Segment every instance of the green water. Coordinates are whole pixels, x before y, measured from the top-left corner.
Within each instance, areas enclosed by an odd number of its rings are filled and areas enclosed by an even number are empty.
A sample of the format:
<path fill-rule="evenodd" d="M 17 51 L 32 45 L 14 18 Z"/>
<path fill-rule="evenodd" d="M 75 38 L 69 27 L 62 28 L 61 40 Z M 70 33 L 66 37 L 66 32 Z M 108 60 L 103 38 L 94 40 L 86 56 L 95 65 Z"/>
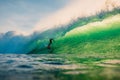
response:
<path fill-rule="evenodd" d="M 92 53 L 104 53 L 104 55 L 109 54 L 111 55 L 115 53 L 120 53 L 120 42 L 119 44 L 120 36 L 120 16 L 119 14 L 114 16 L 113 16 L 106 19 L 100 22 L 97 22 L 91 23 L 87 25 L 81 27 L 81 26 L 70 31 L 66 33 L 66 35 L 62 37 L 54 39 L 53 44 L 51 46 L 51 50 L 50 52 L 47 48 L 47 44 L 49 43 L 49 40 L 45 40 L 41 41 L 39 40 L 34 43 L 35 44 L 30 46 L 33 48 L 29 53 L 36 54 L 47 53 L 51 52 L 55 54 L 62 54 L 66 53 L 71 54 L 75 54 Z"/>

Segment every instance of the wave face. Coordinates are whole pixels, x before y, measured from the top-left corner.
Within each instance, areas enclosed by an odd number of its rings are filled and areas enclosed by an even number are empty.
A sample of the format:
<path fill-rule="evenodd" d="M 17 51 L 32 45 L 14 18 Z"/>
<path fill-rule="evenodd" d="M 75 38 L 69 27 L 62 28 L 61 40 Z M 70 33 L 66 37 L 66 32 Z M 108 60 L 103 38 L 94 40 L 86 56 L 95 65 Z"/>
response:
<path fill-rule="evenodd" d="M 72 27 L 68 27 L 68 28 L 64 36 L 60 37 L 55 39 L 55 41 L 52 46 L 53 50 L 53 53 L 110 53 L 110 52 L 114 53 L 118 53 L 120 52 L 119 48 L 120 30 L 120 14 L 119 13 L 115 14 L 112 14 L 109 16 L 104 15 L 102 19 L 97 16 L 93 18 L 93 15 L 92 18 L 79 19 L 71 25 L 70 26 Z M 33 47 L 32 47 L 30 53 L 36 53 L 40 54 L 44 53 L 48 53 L 48 49 L 46 48 L 47 44 L 50 41 L 42 40 L 37 40 L 30 46 L 35 46 Z M 79 23 L 82 21 L 86 24 L 82 26 L 81 25 L 83 24 Z M 95 18 L 95 22 L 94 20 Z M 88 21 L 85 21 L 86 20 Z M 94 21 L 91 21 L 92 20 Z M 110 49 L 112 50 L 109 50 Z"/>

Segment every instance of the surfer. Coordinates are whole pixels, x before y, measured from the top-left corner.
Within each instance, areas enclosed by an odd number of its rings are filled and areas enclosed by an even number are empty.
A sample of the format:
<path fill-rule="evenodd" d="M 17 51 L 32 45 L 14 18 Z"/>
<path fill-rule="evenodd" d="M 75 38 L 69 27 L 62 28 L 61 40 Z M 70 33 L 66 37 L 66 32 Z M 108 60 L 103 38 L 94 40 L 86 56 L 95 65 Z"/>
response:
<path fill-rule="evenodd" d="M 50 40 L 49 38 L 49 43 L 47 47 L 47 49 L 51 50 L 52 49 L 51 46 L 53 41 L 52 37 Z"/>

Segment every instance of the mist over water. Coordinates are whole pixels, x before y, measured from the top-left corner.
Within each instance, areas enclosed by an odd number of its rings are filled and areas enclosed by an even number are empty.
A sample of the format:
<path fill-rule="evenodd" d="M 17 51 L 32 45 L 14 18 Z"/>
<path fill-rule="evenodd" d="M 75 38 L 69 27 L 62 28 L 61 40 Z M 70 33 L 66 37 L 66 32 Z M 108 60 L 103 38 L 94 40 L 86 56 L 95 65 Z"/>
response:
<path fill-rule="evenodd" d="M 71 0 L 71 2 L 63 8 L 52 14 L 47 17 L 46 17 L 42 20 L 37 23 L 34 28 L 35 32 L 36 30 L 39 31 L 44 31 L 49 29 L 54 28 L 60 27 L 60 25 L 64 25 L 68 24 L 73 20 L 75 20 L 80 17 L 87 17 L 92 15 L 96 15 L 94 14 L 101 12 L 102 10 L 106 10 L 104 11 L 109 10 L 107 11 L 111 10 L 116 7 L 120 6 L 120 1 L 116 0 L 98 0 L 100 1 L 92 0 Z"/>

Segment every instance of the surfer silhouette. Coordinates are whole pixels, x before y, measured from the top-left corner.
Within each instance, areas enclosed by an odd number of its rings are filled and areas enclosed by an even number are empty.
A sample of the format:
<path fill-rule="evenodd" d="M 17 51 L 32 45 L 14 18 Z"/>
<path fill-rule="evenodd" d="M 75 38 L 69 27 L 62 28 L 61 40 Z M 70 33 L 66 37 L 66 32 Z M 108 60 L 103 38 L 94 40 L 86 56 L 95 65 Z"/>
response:
<path fill-rule="evenodd" d="M 51 39 L 53 38 L 49 39 L 49 43 L 47 47 L 47 49 L 51 50 L 50 52 L 52 52 L 52 47 L 51 49 L 52 42 L 53 44 L 53 39 Z"/>

